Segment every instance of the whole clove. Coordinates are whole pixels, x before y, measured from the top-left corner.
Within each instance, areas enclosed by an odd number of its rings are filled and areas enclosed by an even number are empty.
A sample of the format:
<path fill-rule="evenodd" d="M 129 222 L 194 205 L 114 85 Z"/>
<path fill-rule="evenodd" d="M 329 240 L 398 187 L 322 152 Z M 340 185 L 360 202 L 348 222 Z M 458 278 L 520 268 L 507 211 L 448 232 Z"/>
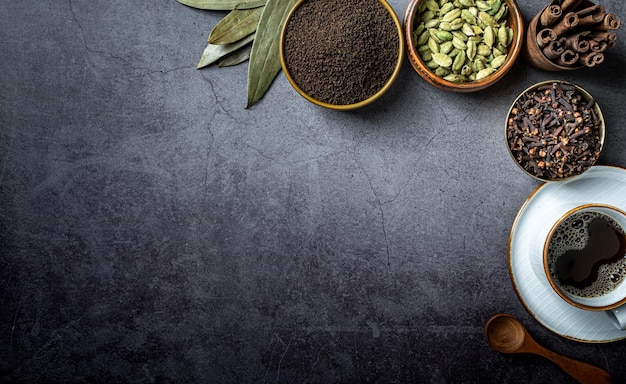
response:
<path fill-rule="evenodd" d="M 511 154 L 523 169 L 540 179 L 548 181 L 561 180 L 582 173 L 595 163 L 600 154 L 602 145 L 601 135 L 602 123 L 595 109 L 597 107 L 594 99 L 587 100 L 579 90 L 572 84 L 564 82 L 552 82 L 540 85 L 520 95 L 511 108 L 507 121 L 506 137 Z"/>

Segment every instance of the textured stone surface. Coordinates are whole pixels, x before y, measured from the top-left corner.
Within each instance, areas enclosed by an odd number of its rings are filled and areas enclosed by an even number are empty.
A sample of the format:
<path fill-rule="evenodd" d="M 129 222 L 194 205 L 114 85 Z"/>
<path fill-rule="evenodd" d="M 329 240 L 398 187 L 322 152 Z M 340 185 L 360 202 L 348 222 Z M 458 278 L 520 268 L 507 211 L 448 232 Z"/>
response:
<path fill-rule="evenodd" d="M 626 39 L 622 31 L 601 69 L 553 74 L 529 69 L 521 60 L 500 84 L 480 93 L 459 95 L 437 90 L 418 77 L 407 61 L 396 83 L 384 97 L 365 109 L 344 113 L 321 109 L 299 97 L 281 73 L 260 103 L 246 111 L 246 67 L 194 69 L 210 30 L 225 13 L 194 10 L 173 1 L 117 1 L 52 0 L 35 2 L 3 1 L 0 5 L 0 269 L 0 382 L 268 383 L 551 383 L 571 380 L 554 365 L 533 356 L 503 356 L 490 349 L 483 337 L 484 323 L 498 311 L 517 315 L 541 343 L 566 355 L 596 364 L 612 373 L 617 382 L 626 382 L 625 343 L 582 344 L 548 332 L 524 309 L 511 286 L 506 259 L 509 229 L 521 204 L 539 184 L 517 170 L 503 145 L 504 116 L 515 96 L 534 82 L 554 78 L 576 81 L 597 97 L 607 120 L 608 135 L 601 163 L 626 166 L 623 95 Z M 521 3 L 526 21 L 545 4 L 534 0 Z M 603 1 L 606 8 L 626 20 L 623 1 Z M 390 1 L 401 18 L 407 2 Z"/>

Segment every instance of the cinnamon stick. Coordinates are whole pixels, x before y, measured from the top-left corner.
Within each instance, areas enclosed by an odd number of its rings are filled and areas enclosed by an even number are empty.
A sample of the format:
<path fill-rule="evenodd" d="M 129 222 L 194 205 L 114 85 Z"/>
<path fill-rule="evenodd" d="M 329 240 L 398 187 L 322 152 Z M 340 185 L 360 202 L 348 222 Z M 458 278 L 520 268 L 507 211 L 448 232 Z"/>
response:
<path fill-rule="evenodd" d="M 542 50 L 544 54 L 547 58 L 551 60 L 555 60 L 559 58 L 564 51 L 564 48 L 562 43 L 558 40 L 557 41 L 553 41 L 546 45 Z"/>
<path fill-rule="evenodd" d="M 540 18 L 540 24 L 545 27 L 549 27 L 553 25 L 562 15 L 562 10 L 560 6 L 556 4 L 552 4 L 545 8 L 542 12 Z"/>
<path fill-rule="evenodd" d="M 552 41 L 553 41 L 557 40 L 557 36 L 555 32 L 550 28 L 543 28 L 537 35 L 537 42 L 540 48 L 542 48 L 547 44 Z"/>
<path fill-rule="evenodd" d="M 615 30 L 619 29 L 621 25 L 621 21 L 619 20 L 615 14 L 609 13 L 604 16 L 604 17 L 602 21 L 598 26 L 598 28 L 606 30 Z"/>
<path fill-rule="evenodd" d="M 583 53 L 587 52 L 590 48 L 590 44 L 584 37 L 588 36 L 591 33 L 588 31 L 582 31 L 584 32 L 577 33 L 566 37 L 566 44 L 565 42 L 566 47 L 574 51 L 579 53 Z"/>
<path fill-rule="evenodd" d="M 570 66 L 574 65 L 578 62 L 579 58 L 579 54 L 569 49 L 565 49 L 558 59 L 557 63 L 564 66 Z"/>
<path fill-rule="evenodd" d="M 593 5 L 576 12 L 576 14 L 578 17 L 578 27 L 587 26 L 596 24 L 600 23 L 605 19 L 606 12 L 603 6 L 597 5 Z"/>
<path fill-rule="evenodd" d="M 617 34 L 613 32 L 607 31 L 594 31 L 589 33 L 588 38 L 597 41 L 606 41 L 608 47 L 612 47 L 615 46 L 617 38 Z"/>
<path fill-rule="evenodd" d="M 554 25 L 553 29 L 557 36 L 562 36 L 566 32 L 578 26 L 579 22 L 579 17 L 577 13 L 573 12 L 569 12 L 564 15 L 563 19 Z"/>
<path fill-rule="evenodd" d="M 563 0 L 561 4 L 561 7 L 564 12 L 567 11 L 571 10 L 569 9 L 574 9 L 578 7 L 582 0 Z"/>
<path fill-rule="evenodd" d="M 581 63 L 587 67 L 592 67 L 596 65 L 601 64 L 604 60 L 604 53 L 590 52 L 579 56 L 581 57 L 578 59 Z"/>

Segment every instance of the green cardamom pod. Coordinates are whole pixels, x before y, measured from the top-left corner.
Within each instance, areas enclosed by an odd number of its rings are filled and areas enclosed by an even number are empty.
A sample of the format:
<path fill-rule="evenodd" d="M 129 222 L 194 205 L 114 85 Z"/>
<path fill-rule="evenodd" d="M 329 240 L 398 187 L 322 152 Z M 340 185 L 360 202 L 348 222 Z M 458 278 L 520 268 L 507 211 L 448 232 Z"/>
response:
<path fill-rule="evenodd" d="M 461 18 L 466 22 L 470 24 L 476 24 L 477 22 L 476 17 L 467 9 L 462 9 L 461 12 Z"/>
<path fill-rule="evenodd" d="M 450 11 L 454 9 L 455 9 L 455 7 L 454 3 L 450 2 L 447 3 L 443 4 L 442 4 L 440 8 L 439 13 L 440 15 L 444 15 L 448 13 Z"/>
<path fill-rule="evenodd" d="M 439 53 L 439 44 L 431 37 L 430 37 L 427 44 L 431 51 L 431 52 L 435 53 Z"/>
<path fill-rule="evenodd" d="M 439 67 L 439 64 L 435 63 L 434 58 L 433 59 L 427 62 L 425 62 L 426 67 L 433 70 Z"/>
<path fill-rule="evenodd" d="M 457 8 L 455 8 L 445 13 L 441 19 L 442 21 L 451 22 L 456 19 L 460 17 L 461 17 L 461 9 Z"/>
<path fill-rule="evenodd" d="M 468 36 L 467 36 L 461 31 L 457 30 L 451 32 L 454 38 L 455 37 L 460 40 L 464 42 L 465 42 L 468 40 Z"/>
<path fill-rule="evenodd" d="M 430 36 L 430 34 L 428 30 L 426 30 L 421 33 L 415 44 L 419 47 L 427 43 L 428 39 Z"/>
<path fill-rule="evenodd" d="M 443 21 L 439 23 L 439 27 L 441 30 L 450 31 L 452 30 L 451 23 L 449 22 L 445 22 Z"/>
<path fill-rule="evenodd" d="M 443 77 L 449 74 L 450 74 L 450 70 L 446 68 L 442 67 L 439 67 L 435 69 L 435 74 L 440 77 Z"/>
<path fill-rule="evenodd" d="M 453 48 L 454 47 L 452 41 L 446 41 L 439 45 L 439 53 L 447 54 L 451 53 L 450 52 Z"/>
<path fill-rule="evenodd" d="M 426 9 L 433 11 L 438 11 L 440 8 L 438 3 L 434 0 L 426 0 L 424 3 L 426 7 Z"/>
<path fill-rule="evenodd" d="M 477 48 L 477 44 L 474 41 L 470 40 L 465 44 L 467 45 L 466 54 L 467 58 L 471 60 L 474 60 L 476 53 Z"/>
<path fill-rule="evenodd" d="M 496 69 L 502 66 L 506 60 L 507 56 L 508 55 L 503 55 L 496 57 L 492 60 L 490 64 L 492 68 Z"/>
<path fill-rule="evenodd" d="M 436 15 L 434 11 L 428 10 L 421 14 L 421 20 L 424 22 L 430 21 L 430 20 L 434 19 Z"/>
<path fill-rule="evenodd" d="M 476 25 L 473 25 L 471 26 L 474 31 L 475 35 L 482 35 L 484 32 L 482 28 L 480 26 Z"/>
<path fill-rule="evenodd" d="M 440 41 L 451 41 L 453 38 L 452 32 L 439 30 L 439 31 L 436 32 L 436 36 L 438 37 Z"/>
<path fill-rule="evenodd" d="M 494 20 L 499 21 L 508 14 L 508 8 L 506 4 L 502 4 L 498 10 L 493 16 Z"/>
<path fill-rule="evenodd" d="M 492 16 L 496 14 L 501 6 L 502 3 L 501 0 L 494 0 L 491 2 L 491 6 L 490 10 L 486 11 Z"/>
<path fill-rule="evenodd" d="M 460 72 L 465 63 L 466 58 L 466 54 L 464 50 L 460 50 L 454 59 L 452 66 L 452 71 L 457 73 Z"/>
<path fill-rule="evenodd" d="M 425 27 L 430 29 L 431 28 L 436 28 L 439 26 L 440 22 L 440 20 L 438 19 L 432 19 L 430 20 L 425 22 Z"/>
<path fill-rule="evenodd" d="M 472 68 L 474 72 L 478 72 L 486 67 L 484 63 L 481 59 L 477 58 L 476 57 L 472 63 Z"/>
<path fill-rule="evenodd" d="M 460 30 L 465 22 L 464 21 L 463 19 L 459 17 L 450 22 L 450 30 Z"/>
<path fill-rule="evenodd" d="M 414 41 L 415 39 L 417 42 L 417 39 L 425 29 L 425 24 L 422 22 L 420 22 L 413 32 Z"/>
<path fill-rule="evenodd" d="M 478 55 L 485 56 L 485 57 L 491 55 L 492 53 L 492 49 L 488 46 L 485 44 L 478 44 L 476 52 Z"/>
<path fill-rule="evenodd" d="M 487 77 L 496 71 L 495 70 L 494 68 L 484 68 L 476 73 L 476 80 L 481 80 Z"/>
<path fill-rule="evenodd" d="M 484 43 L 490 48 L 493 47 L 495 41 L 494 30 L 491 26 L 487 26 L 484 30 L 483 39 Z"/>
<path fill-rule="evenodd" d="M 452 57 L 451 59 L 448 55 L 441 53 L 433 53 L 432 55 L 433 61 L 442 67 L 450 67 L 452 64 Z"/>
<path fill-rule="evenodd" d="M 507 27 L 503 25 L 499 27 L 498 32 L 498 42 L 504 46 L 507 46 L 508 44 L 508 36 Z"/>
<path fill-rule="evenodd" d="M 455 48 L 457 48 L 461 50 L 463 50 L 467 49 L 467 44 L 461 39 L 456 36 L 453 36 L 452 42 Z"/>
<path fill-rule="evenodd" d="M 460 74 L 453 73 L 444 77 L 445 80 L 456 83 L 463 83 L 467 80 L 466 77 Z"/>
<path fill-rule="evenodd" d="M 440 31 L 434 28 L 429 28 L 428 31 L 430 35 L 430 39 L 431 38 L 438 44 L 439 44 L 443 41 L 437 36 L 437 33 Z"/>
<path fill-rule="evenodd" d="M 459 0 L 459 2 L 462 6 L 467 8 L 470 7 L 475 6 L 475 4 L 474 0 Z"/>
<path fill-rule="evenodd" d="M 465 23 L 462 27 L 461 32 L 468 37 L 473 36 L 477 35 L 476 34 L 473 29 L 469 24 Z"/>
<path fill-rule="evenodd" d="M 479 12 L 478 20 L 485 24 L 485 25 L 492 26 L 498 26 L 498 24 L 493 17 L 486 12 L 482 11 Z"/>
<path fill-rule="evenodd" d="M 476 7 L 481 11 L 486 11 L 491 9 L 491 5 L 485 1 L 481 0 L 476 0 Z"/>

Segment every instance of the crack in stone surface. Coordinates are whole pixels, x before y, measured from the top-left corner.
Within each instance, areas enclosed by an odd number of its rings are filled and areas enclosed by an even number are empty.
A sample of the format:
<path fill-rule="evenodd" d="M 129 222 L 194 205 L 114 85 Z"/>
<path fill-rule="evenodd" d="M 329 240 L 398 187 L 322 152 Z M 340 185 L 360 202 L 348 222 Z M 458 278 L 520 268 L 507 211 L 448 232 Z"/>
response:
<path fill-rule="evenodd" d="M 69 9 L 73 20 L 79 28 L 83 45 L 87 52 L 92 54 L 105 55 L 121 62 L 135 70 L 146 71 L 150 74 L 158 73 L 165 74 L 177 71 L 190 69 L 190 66 L 183 66 L 166 69 L 157 69 L 135 65 L 130 61 L 122 56 L 118 56 L 108 51 L 98 50 L 91 47 L 87 40 L 84 27 L 76 15 L 76 14 L 72 0 L 68 0 Z"/>

